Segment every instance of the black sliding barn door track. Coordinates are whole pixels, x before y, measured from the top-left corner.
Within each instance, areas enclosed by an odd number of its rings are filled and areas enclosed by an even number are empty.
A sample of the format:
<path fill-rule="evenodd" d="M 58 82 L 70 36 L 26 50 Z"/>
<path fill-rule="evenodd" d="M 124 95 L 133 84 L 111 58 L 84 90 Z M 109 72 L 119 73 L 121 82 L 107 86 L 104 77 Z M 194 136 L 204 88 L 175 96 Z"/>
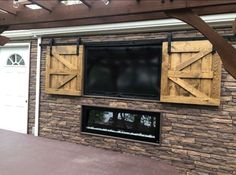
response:
<path fill-rule="evenodd" d="M 79 55 L 79 46 L 82 44 L 87 45 L 91 45 L 98 46 L 102 44 L 111 44 L 117 45 L 122 44 L 120 45 L 133 44 L 140 44 L 138 43 L 145 44 L 151 44 L 149 43 L 156 44 L 160 44 L 163 42 L 168 42 L 168 53 L 171 54 L 171 43 L 174 41 L 190 41 L 203 40 L 207 40 L 207 38 L 205 37 L 189 37 L 183 38 L 173 37 L 173 33 L 171 32 L 169 32 L 166 38 L 155 39 L 147 40 L 142 40 L 124 41 L 110 41 L 94 42 L 88 41 L 90 42 L 83 41 L 79 36 L 78 39 L 77 38 L 76 42 L 57 42 L 53 37 L 48 43 L 44 43 L 40 44 L 41 47 L 48 46 L 50 46 L 50 53 L 51 55 L 53 45 L 54 46 L 66 46 L 75 45 L 77 46 L 77 50 L 76 54 Z M 234 35 L 223 35 L 224 38 L 229 41 L 236 41 L 236 36 Z"/>
<path fill-rule="evenodd" d="M 64 42 L 66 43 L 60 42 L 56 42 L 54 38 L 50 39 L 49 43 L 40 44 L 41 47 L 45 46 L 49 46 L 50 48 L 50 54 L 52 57 L 52 47 L 55 46 L 71 46 L 75 45 L 77 46 L 76 51 L 76 55 L 79 55 L 79 47 L 81 44 L 81 38 L 78 38 L 76 42 L 66 42 L 68 43 Z"/>

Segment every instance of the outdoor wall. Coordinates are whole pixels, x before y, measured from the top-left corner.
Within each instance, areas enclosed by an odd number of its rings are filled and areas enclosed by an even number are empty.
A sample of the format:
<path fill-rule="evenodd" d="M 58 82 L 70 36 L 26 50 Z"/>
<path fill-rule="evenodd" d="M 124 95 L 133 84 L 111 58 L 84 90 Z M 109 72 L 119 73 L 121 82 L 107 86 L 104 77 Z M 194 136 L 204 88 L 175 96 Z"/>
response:
<path fill-rule="evenodd" d="M 76 97 L 53 95 L 45 94 L 45 62 L 46 48 L 43 47 L 41 67 L 41 87 L 40 110 L 40 128 L 39 132 L 40 136 L 54 139 L 66 141 L 118 151 L 147 156 L 166 161 L 181 170 L 184 174 L 195 175 L 233 175 L 236 171 L 236 80 L 231 77 L 226 71 L 222 70 L 222 94 L 220 107 L 215 107 L 191 105 L 166 104 L 155 101 L 94 97 Z M 139 142 L 114 138 L 95 136 L 83 134 L 80 133 L 81 121 L 81 105 L 93 105 L 109 107 L 127 108 L 129 109 L 154 111 L 162 113 L 161 140 L 160 144 L 143 143 Z M 130 34 L 110 35 L 86 36 L 82 37 L 82 41 L 123 41 L 166 38 L 166 32 L 159 33 L 144 33 Z M 179 32 L 174 32 L 174 37 L 188 37 L 201 36 L 195 31 L 183 31 Z M 76 37 L 57 38 L 56 41 L 70 42 L 76 40 Z M 222 29 L 218 32 L 222 34 L 231 34 L 231 29 Z M 35 81 L 33 76 L 35 72 L 31 71 L 32 82 Z M 42 43 L 47 43 L 49 39 L 45 38 Z"/>
<path fill-rule="evenodd" d="M 31 45 L 31 49 L 30 54 L 31 52 L 30 59 L 30 66 L 29 89 L 29 98 L 28 119 L 28 134 L 33 134 L 32 128 L 34 127 L 35 121 L 35 106 L 36 88 L 36 76 L 37 58 L 37 40 L 32 40 L 30 41 Z"/>

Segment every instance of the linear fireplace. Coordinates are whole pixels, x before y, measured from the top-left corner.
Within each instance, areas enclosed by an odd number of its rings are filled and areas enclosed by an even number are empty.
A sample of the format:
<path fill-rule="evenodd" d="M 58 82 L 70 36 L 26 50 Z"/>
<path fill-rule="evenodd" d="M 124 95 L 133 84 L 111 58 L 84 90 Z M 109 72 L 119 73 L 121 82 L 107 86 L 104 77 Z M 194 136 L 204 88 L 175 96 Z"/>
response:
<path fill-rule="evenodd" d="M 98 134 L 124 138 L 150 142 L 154 142 L 159 143 L 160 137 L 159 139 L 160 131 L 160 113 L 150 112 L 138 111 L 123 109 L 119 109 L 99 107 L 83 106 L 82 109 L 82 132 Z"/>

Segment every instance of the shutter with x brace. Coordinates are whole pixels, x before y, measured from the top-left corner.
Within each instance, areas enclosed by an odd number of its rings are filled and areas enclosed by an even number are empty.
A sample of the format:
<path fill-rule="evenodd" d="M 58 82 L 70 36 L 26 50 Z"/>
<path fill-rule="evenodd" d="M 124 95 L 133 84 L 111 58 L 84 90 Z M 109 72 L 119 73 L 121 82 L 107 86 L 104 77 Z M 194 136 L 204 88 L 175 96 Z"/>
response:
<path fill-rule="evenodd" d="M 163 43 L 163 55 L 162 66 L 161 89 L 161 102 L 175 103 L 192 104 L 219 106 L 220 102 L 221 73 L 221 68 L 222 64 L 220 58 L 217 53 L 214 52 L 211 43 L 208 41 L 190 41 L 186 42 L 171 42 L 171 53 L 168 53 L 168 43 Z"/>
<path fill-rule="evenodd" d="M 46 93 L 51 94 L 70 95 L 77 96 L 81 96 L 82 94 L 82 84 L 83 74 L 82 76 L 83 70 L 82 71 L 83 65 L 83 51 L 84 49 L 82 45 L 79 48 L 79 55 L 75 54 L 77 53 L 77 46 L 53 46 L 50 54 L 50 48 L 48 48 L 46 58 L 46 78 L 45 89 Z"/>

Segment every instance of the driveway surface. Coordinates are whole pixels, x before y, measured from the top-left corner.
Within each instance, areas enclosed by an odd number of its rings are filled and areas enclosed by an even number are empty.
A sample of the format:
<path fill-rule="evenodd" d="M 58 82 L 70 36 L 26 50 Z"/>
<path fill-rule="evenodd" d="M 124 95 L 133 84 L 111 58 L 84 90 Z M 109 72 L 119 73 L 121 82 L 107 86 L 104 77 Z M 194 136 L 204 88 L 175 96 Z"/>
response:
<path fill-rule="evenodd" d="M 80 145 L 37 137 L 1 130 L 0 131 L 0 175 L 177 175 L 177 171 L 172 167 L 167 165 L 162 162 L 144 157 L 126 154 Z"/>

